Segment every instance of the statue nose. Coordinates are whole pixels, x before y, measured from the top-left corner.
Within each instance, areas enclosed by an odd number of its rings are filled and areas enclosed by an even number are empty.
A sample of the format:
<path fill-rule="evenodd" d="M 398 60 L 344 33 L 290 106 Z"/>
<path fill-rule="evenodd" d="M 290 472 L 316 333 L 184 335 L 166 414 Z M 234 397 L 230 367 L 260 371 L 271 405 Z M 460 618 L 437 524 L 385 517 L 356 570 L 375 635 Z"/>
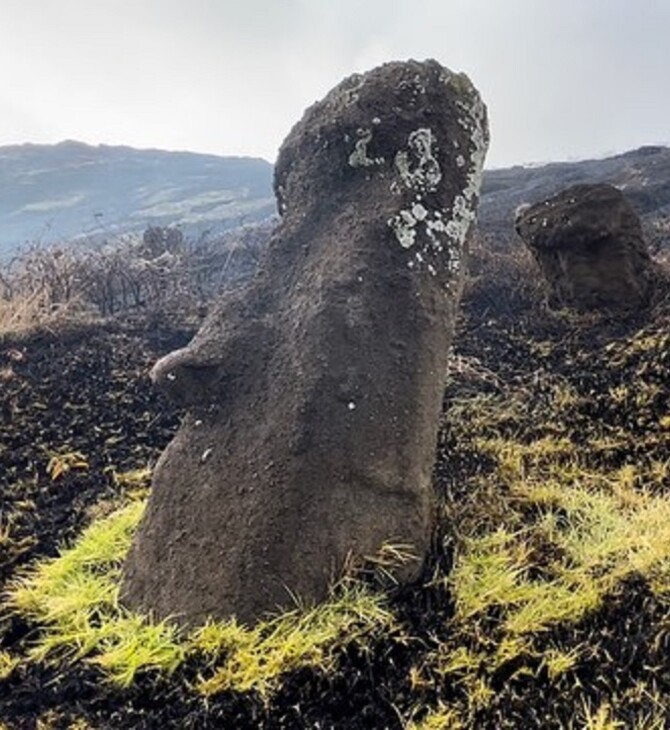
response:
<path fill-rule="evenodd" d="M 223 368 L 217 363 L 200 362 L 189 348 L 183 348 L 165 356 L 157 361 L 150 372 L 150 377 L 153 384 L 180 405 L 203 405 L 209 402 L 215 394 L 220 390 L 225 379 Z"/>

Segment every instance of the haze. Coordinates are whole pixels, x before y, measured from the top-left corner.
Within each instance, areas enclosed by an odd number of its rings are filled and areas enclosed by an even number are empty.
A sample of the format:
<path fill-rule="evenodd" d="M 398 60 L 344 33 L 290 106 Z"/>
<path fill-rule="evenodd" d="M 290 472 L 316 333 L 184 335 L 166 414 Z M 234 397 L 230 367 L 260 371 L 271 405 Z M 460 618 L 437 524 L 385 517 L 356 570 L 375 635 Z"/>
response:
<path fill-rule="evenodd" d="M 262 157 L 273 161 L 284 136 L 309 105 L 350 72 L 365 70 L 390 59 L 435 58 L 453 70 L 465 70 L 480 90 L 489 108 L 493 136 L 488 167 L 605 155 L 643 145 L 670 143 L 670 96 L 667 92 L 670 66 L 670 2 L 666 0 L 458 0 L 166 0 L 3 0 L 0 24 L 0 145 L 75 139 L 94 144 L 101 143 Z"/>

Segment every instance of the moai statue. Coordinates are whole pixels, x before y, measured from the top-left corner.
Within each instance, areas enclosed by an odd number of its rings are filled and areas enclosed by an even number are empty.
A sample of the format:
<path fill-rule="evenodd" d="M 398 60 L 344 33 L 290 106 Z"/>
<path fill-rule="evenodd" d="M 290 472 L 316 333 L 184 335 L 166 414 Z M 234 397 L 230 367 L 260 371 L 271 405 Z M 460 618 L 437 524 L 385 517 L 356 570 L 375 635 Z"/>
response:
<path fill-rule="evenodd" d="M 129 606 L 190 625 L 231 615 L 248 624 L 298 599 L 308 602 L 320 601 L 351 556 L 374 556 L 384 544 L 402 544 L 416 556 L 397 569 L 398 581 L 416 579 L 429 547 L 435 512 L 431 481 L 448 356 L 460 292 L 467 242 L 474 221 L 488 136 L 486 109 L 470 80 L 433 62 L 392 62 L 363 75 L 352 75 L 306 111 L 282 145 L 276 167 L 275 186 L 281 220 L 271 239 L 258 276 L 245 289 L 226 295 L 190 344 L 158 361 L 151 376 L 187 408 L 187 416 L 156 467 L 148 508 L 125 565 L 121 599 Z"/>

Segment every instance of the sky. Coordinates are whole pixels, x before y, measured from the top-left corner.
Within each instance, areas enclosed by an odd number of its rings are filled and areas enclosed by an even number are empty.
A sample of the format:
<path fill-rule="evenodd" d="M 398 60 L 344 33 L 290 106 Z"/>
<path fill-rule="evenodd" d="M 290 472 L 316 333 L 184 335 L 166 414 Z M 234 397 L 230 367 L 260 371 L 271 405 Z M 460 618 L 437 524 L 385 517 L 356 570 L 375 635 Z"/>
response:
<path fill-rule="evenodd" d="M 647 144 L 670 144 L 670 0 L 293 0 L 0 0 L 0 144 L 53 143 L 66 139 L 141 147 L 263 157 L 273 162 L 282 141 L 304 110 L 350 73 L 364 71 L 388 60 L 434 58 L 454 71 L 466 71 L 488 105 L 492 139 L 487 167 L 602 156 Z"/>

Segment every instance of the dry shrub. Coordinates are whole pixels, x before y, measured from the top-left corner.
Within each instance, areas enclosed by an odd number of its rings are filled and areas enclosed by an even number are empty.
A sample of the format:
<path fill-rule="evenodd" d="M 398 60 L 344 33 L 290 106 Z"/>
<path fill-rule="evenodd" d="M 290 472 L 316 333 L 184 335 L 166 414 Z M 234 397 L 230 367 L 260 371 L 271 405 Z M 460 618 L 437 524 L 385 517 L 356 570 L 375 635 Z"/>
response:
<path fill-rule="evenodd" d="M 44 276 L 35 276 L 33 272 L 23 271 L 17 276 L 0 276 L 0 336 L 12 335 L 29 332 L 38 329 L 62 328 L 65 324 L 75 321 L 80 322 L 88 318 L 86 308 L 79 294 L 73 290 L 65 294 L 60 290 L 60 276 L 55 276 L 53 282 Z"/>
<path fill-rule="evenodd" d="M 210 300 L 230 283 L 248 278 L 255 270 L 271 229 L 270 224 L 243 228 L 216 240 L 204 236 L 195 241 L 187 239 L 179 229 L 154 227 L 147 229 L 142 237 L 129 237 L 99 244 L 93 242 L 47 247 L 34 246 L 19 254 L 0 270 L 0 334 L 18 333 L 41 327 L 58 326 L 62 323 L 108 317 L 133 311 L 148 313 L 178 313 L 180 317 L 197 316 Z"/>
<path fill-rule="evenodd" d="M 13 334 L 51 325 L 57 325 L 68 318 L 68 307 L 54 307 L 49 304 L 49 297 L 47 292 L 43 290 L 36 290 L 19 297 L 15 297 L 9 300 L 0 299 L 0 335 Z"/>
<path fill-rule="evenodd" d="M 39 323 L 42 318 L 42 313 L 44 310 L 44 292 L 35 292 L 21 298 L 17 297 L 9 300 L 5 299 L 0 299 L 0 333 L 4 334 L 22 330 L 30 329 Z"/>

